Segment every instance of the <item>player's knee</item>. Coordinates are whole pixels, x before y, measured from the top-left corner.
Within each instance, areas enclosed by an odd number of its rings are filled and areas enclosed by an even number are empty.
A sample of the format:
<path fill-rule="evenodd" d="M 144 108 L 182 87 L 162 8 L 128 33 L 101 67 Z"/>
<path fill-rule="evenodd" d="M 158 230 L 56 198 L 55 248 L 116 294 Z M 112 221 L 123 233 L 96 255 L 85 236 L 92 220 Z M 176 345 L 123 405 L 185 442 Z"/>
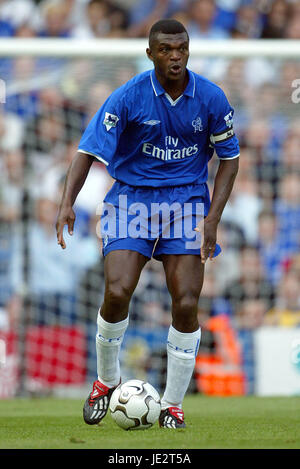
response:
<path fill-rule="evenodd" d="M 188 293 L 175 297 L 173 300 L 173 304 L 174 310 L 178 312 L 178 314 L 182 315 L 183 316 L 189 316 L 192 314 L 197 314 L 198 298 L 198 297 Z"/>
<path fill-rule="evenodd" d="M 176 308 L 176 309 L 181 311 L 184 313 L 191 313 L 197 310 L 198 298 L 198 296 L 193 294 L 194 293 L 187 292 L 186 293 L 182 293 L 173 297 L 173 304 Z"/>
<path fill-rule="evenodd" d="M 105 305 L 111 309 L 116 310 L 120 310 L 127 309 L 130 301 L 131 295 L 132 294 L 131 289 L 125 286 L 120 282 L 115 282 L 108 285 L 106 291 L 104 301 Z"/>
<path fill-rule="evenodd" d="M 181 330 L 188 328 L 194 328 L 197 322 L 198 302 L 198 296 L 190 294 L 183 294 L 174 298 L 173 299 L 173 318 L 174 324 L 177 324 L 177 328 Z"/>

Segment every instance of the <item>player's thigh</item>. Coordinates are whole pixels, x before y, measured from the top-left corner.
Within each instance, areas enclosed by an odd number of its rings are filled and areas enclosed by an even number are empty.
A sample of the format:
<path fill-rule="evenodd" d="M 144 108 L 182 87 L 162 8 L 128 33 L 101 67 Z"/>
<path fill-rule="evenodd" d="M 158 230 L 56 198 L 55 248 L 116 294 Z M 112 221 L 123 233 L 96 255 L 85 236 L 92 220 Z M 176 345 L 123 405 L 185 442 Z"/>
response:
<path fill-rule="evenodd" d="M 107 293 L 113 290 L 118 294 L 123 295 L 131 296 L 138 282 L 142 270 L 148 260 L 147 257 L 138 252 L 129 250 L 116 250 L 108 253 L 105 257 L 104 263 L 105 285 L 105 292 Z"/>
<path fill-rule="evenodd" d="M 204 278 L 204 266 L 199 255 L 174 255 L 163 255 L 161 256 L 165 272 L 167 285 L 173 301 L 180 301 L 180 299 L 188 297 L 197 301 L 200 295 Z"/>

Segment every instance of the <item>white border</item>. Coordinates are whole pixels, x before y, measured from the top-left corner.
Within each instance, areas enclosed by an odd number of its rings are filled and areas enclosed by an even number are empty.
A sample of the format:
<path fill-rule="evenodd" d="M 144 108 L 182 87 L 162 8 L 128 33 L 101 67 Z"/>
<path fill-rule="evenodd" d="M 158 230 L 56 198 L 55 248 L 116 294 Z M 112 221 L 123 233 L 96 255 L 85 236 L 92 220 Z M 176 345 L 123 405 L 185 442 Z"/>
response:
<path fill-rule="evenodd" d="M 145 57 L 145 51 L 148 46 L 148 41 L 145 39 L 118 39 L 114 38 L 88 39 L 89 40 L 78 39 L 16 38 L 1 38 L 0 45 L 0 57 L 32 56 L 75 57 L 106 57 L 110 58 L 115 57 Z M 293 57 L 299 60 L 300 40 L 269 40 L 265 39 L 249 40 L 228 39 L 224 40 L 198 40 L 192 39 L 190 42 L 190 55 L 197 57 L 289 57 Z"/>
<path fill-rule="evenodd" d="M 86 154 L 90 155 L 96 158 L 107 166 L 110 164 L 105 160 L 99 156 L 97 155 L 82 149 L 79 149 L 77 150 L 79 153 Z"/>
<path fill-rule="evenodd" d="M 223 157 L 217 157 L 221 160 L 230 160 L 238 158 L 240 155 L 240 153 L 232 157 L 224 158 L 225 157 L 221 158 Z"/>

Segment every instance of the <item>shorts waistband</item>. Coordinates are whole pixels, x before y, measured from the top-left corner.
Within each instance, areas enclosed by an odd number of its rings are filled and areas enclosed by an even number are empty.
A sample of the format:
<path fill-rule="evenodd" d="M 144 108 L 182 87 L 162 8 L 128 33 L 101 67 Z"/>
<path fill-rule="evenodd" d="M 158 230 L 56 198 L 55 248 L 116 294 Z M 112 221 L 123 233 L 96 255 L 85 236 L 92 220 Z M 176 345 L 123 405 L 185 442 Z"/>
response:
<path fill-rule="evenodd" d="M 144 185 L 146 186 L 137 185 L 137 186 L 129 184 L 119 180 L 117 180 L 114 182 L 120 185 L 120 186 L 127 187 L 125 186 L 138 190 L 140 189 L 145 190 L 159 190 L 168 189 L 193 187 L 202 186 L 206 186 L 207 184 L 206 182 L 198 183 L 198 182 L 182 184 L 166 186 L 150 186 Z"/>

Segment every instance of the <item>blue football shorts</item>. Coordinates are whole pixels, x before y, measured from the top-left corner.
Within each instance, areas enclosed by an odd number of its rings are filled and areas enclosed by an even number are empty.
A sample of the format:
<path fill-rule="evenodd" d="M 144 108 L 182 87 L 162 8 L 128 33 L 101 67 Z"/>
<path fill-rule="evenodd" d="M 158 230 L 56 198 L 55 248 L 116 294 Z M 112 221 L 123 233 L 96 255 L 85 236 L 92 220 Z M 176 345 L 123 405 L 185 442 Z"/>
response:
<path fill-rule="evenodd" d="M 103 245 L 103 255 L 106 256 L 110 252 L 116 250 L 127 250 L 136 251 L 149 258 L 160 260 L 162 254 L 189 254 L 200 255 L 201 243 L 201 234 L 194 230 L 197 225 L 203 221 L 209 210 L 210 200 L 207 184 L 192 184 L 179 186 L 155 188 L 151 187 L 133 187 L 117 180 L 104 198 L 101 219 L 101 234 Z M 217 244 L 213 258 L 221 252 L 221 247 Z"/>

